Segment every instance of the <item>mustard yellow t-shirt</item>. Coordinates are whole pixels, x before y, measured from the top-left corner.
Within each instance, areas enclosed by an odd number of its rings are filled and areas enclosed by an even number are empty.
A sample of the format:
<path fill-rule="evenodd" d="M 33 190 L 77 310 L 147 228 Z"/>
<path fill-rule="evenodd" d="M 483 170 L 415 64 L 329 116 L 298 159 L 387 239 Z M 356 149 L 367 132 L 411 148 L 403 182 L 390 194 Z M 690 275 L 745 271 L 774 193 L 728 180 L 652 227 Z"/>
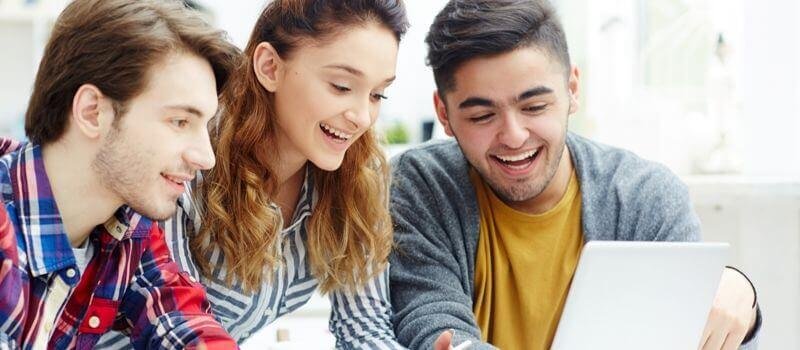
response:
<path fill-rule="evenodd" d="M 533 215 L 517 211 L 500 200 L 473 169 L 470 173 L 471 180 L 476 190 L 480 213 L 480 229 L 475 268 L 475 301 L 473 311 L 484 340 L 502 349 L 549 349 L 558 324 L 583 243 L 581 224 L 581 200 L 578 181 L 573 171 L 566 192 L 554 208 L 543 214 Z"/>

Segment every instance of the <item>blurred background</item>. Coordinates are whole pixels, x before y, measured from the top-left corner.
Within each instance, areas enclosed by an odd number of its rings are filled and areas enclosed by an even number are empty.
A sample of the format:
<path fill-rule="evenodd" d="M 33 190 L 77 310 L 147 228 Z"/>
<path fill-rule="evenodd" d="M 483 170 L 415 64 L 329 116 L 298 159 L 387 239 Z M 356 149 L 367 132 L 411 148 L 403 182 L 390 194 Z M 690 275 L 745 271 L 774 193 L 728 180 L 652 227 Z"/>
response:
<path fill-rule="evenodd" d="M 643 157 L 666 164 L 686 182 L 703 225 L 705 240 L 730 242 L 734 248 L 730 264 L 739 266 L 754 279 L 765 318 L 760 349 L 800 349 L 800 136 L 800 1 L 788 0 L 554 0 L 566 29 L 574 64 L 581 68 L 581 110 L 570 121 L 570 130 L 605 143 L 626 148 Z M 429 138 L 446 137 L 434 120 L 432 105 L 433 79 L 425 61 L 424 36 L 434 16 L 444 6 L 445 0 L 406 0 L 412 26 L 401 45 L 396 82 L 389 90 L 376 127 L 385 135 L 387 153 L 392 155 Z M 0 134 L 23 138 L 22 120 L 34 76 L 53 22 L 67 0 L 0 0 Z M 333 338 L 326 329 L 330 305 L 325 297 L 315 296 L 306 307 L 255 334 L 244 345 L 245 349 L 280 349 L 333 348 Z M 197 0 L 191 1 L 212 23 L 228 32 L 231 40 L 243 48 L 265 0 Z"/>

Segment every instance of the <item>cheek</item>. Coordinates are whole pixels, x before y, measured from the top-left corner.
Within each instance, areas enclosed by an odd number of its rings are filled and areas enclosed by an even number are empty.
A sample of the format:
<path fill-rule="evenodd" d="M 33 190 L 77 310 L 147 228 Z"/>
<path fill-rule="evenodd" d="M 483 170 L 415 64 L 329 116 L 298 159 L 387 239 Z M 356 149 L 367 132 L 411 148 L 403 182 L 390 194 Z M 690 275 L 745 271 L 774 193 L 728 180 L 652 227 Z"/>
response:
<path fill-rule="evenodd" d="M 553 115 L 551 116 L 546 116 L 539 118 L 532 118 L 530 125 L 530 129 L 535 135 L 551 144 L 559 142 L 562 139 L 565 132 L 566 125 L 563 117 L 557 117 Z"/>
<path fill-rule="evenodd" d="M 299 128 L 298 126 L 305 123 L 305 120 L 309 114 L 307 110 L 309 108 L 308 104 L 297 103 L 297 98 L 290 95 L 285 91 L 282 92 L 275 95 L 275 105 L 274 110 L 275 114 L 274 119 L 277 126 L 285 132 L 289 133 L 293 133 Z"/>
<path fill-rule="evenodd" d="M 370 109 L 370 122 L 369 127 L 371 127 L 374 125 L 378 118 L 380 109 L 378 105 L 376 105 Z"/>
<path fill-rule="evenodd" d="M 314 125 L 321 121 L 331 118 L 345 109 L 345 98 L 334 95 L 322 87 L 309 85 L 304 89 L 294 94 L 284 96 L 284 104 L 280 111 L 284 116 L 285 119 L 290 119 L 296 123 L 300 127 L 306 127 Z"/>
<path fill-rule="evenodd" d="M 492 147 L 492 142 L 495 138 L 495 133 L 493 129 L 488 127 L 480 127 L 472 126 L 455 132 L 455 134 L 458 138 L 462 148 L 469 156 L 471 158 L 478 161 L 482 161 L 482 160 Z"/>

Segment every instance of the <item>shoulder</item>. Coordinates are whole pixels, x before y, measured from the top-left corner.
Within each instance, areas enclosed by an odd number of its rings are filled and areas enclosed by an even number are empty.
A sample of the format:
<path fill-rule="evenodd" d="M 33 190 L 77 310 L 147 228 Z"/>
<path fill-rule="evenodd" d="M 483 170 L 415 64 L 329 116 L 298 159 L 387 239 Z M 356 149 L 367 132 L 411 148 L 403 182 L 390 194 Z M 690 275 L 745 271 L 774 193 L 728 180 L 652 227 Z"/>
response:
<path fill-rule="evenodd" d="M 2 271 L 0 271 L 0 283 L 3 287 L 0 291 L 0 312 L 6 312 L 4 315 L 8 316 L 11 309 L 19 305 L 24 302 L 20 297 L 25 295 L 26 281 L 30 278 L 28 262 L 26 251 L 25 241 L 23 237 L 19 237 L 13 221 L 16 217 L 13 211 L 13 203 L 7 208 L 12 212 L 8 213 L 6 205 L 0 205 L 0 262 L 2 265 Z"/>
<path fill-rule="evenodd" d="M 14 159 L 18 158 L 20 150 L 28 143 L 23 142 L 19 142 L 13 139 L 0 137 L 0 165 L 7 171 Z"/>
<path fill-rule="evenodd" d="M 469 164 L 455 140 L 426 142 L 392 159 L 393 172 L 390 201 L 390 208 L 394 225 L 395 251 L 419 253 L 419 249 L 426 249 L 432 254 L 442 254 L 449 249 L 457 250 L 461 247 L 471 246 L 476 236 L 479 219 L 475 191 L 469 176 Z M 467 239 L 468 245 L 462 244 Z"/>
<path fill-rule="evenodd" d="M 10 219 L 10 217 L 5 205 L 0 205 L 0 252 L 3 256 L 3 258 L 12 258 L 16 257 L 16 248 L 17 250 L 16 236 L 14 226 Z"/>
<path fill-rule="evenodd" d="M 567 143 L 584 193 L 595 191 L 614 191 L 616 195 L 637 197 L 671 193 L 675 191 L 684 191 L 685 187 L 680 178 L 664 165 L 644 159 L 630 151 L 589 140 L 575 134 L 569 134 Z"/>
<path fill-rule="evenodd" d="M 396 156 L 391 160 L 392 174 L 392 192 L 405 191 L 418 191 L 426 187 L 433 192 L 443 191 L 448 192 L 461 188 L 469 183 L 468 174 L 469 165 L 455 140 L 437 140 L 424 143 Z"/>
<path fill-rule="evenodd" d="M 20 151 L 25 144 L 17 142 L 13 140 L 4 138 L 0 138 L 0 191 L 3 196 L 4 202 L 7 202 L 11 200 L 12 193 L 11 184 L 11 170 L 15 162 L 19 157 Z"/>
<path fill-rule="evenodd" d="M 458 168 L 466 165 L 466 161 L 456 141 L 451 138 L 446 140 L 432 140 L 414 147 L 392 158 L 391 163 L 393 171 L 397 172 L 401 172 L 409 170 L 419 166 L 437 166 L 447 169 L 454 168 Z"/>
<path fill-rule="evenodd" d="M 8 154 L 14 152 L 18 150 L 24 146 L 24 143 L 11 138 L 0 137 L 0 155 Z"/>
<path fill-rule="evenodd" d="M 608 238 L 603 235 L 614 233 L 617 239 L 652 240 L 695 240 L 698 235 L 698 222 L 691 208 L 688 190 L 679 177 L 662 164 L 646 160 L 628 151 L 590 141 L 575 135 L 570 135 L 569 143 L 581 187 L 583 217 L 587 226 L 593 229 L 593 237 Z"/>

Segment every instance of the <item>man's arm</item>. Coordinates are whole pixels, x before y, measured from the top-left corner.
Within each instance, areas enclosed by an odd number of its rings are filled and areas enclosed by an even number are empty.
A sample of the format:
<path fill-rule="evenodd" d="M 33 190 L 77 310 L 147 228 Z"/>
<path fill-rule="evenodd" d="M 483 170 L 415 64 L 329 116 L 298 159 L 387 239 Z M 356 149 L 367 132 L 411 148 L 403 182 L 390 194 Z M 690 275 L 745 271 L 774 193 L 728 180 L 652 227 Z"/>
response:
<path fill-rule="evenodd" d="M 391 212 L 394 224 L 396 246 L 390 258 L 390 272 L 392 304 L 395 310 L 394 325 L 396 334 L 400 343 L 412 349 L 432 349 L 434 343 L 442 333 L 452 329 L 456 332 L 452 344 L 459 344 L 468 339 L 474 344 L 470 349 L 494 349 L 491 345 L 481 342 L 479 329 L 474 318 L 470 282 L 467 262 L 459 260 L 471 258 L 463 255 L 465 241 L 463 237 L 465 233 L 447 231 L 442 224 L 448 220 L 458 220 L 457 214 L 449 208 L 449 201 L 456 202 L 458 198 L 435 198 L 417 168 L 405 164 L 403 169 L 396 169 L 393 180 L 391 198 Z M 460 239 L 449 235 L 461 235 Z"/>
<path fill-rule="evenodd" d="M 5 205 L 0 202 L 0 317 L 8 328 L 0 326 L 0 349 L 14 349 L 20 346 L 19 342 L 24 331 L 24 319 L 20 319 L 21 315 L 17 310 L 22 309 L 27 309 L 27 304 L 20 307 L 19 303 L 25 303 L 26 299 L 23 293 L 22 277 L 18 262 L 18 256 L 16 236 L 13 226 L 8 216 Z"/>
<path fill-rule="evenodd" d="M 693 209 L 687 187 L 674 174 L 659 165 L 655 170 L 642 177 L 640 186 L 634 186 L 641 195 L 641 208 L 639 216 L 637 232 L 634 236 L 640 238 L 648 235 L 659 241 L 699 241 L 701 237 L 700 221 Z M 760 311 L 754 303 L 755 291 L 746 276 L 734 269 L 725 268 L 700 344 L 700 350 L 734 349 L 741 344 L 741 349 L 755 349 L 761 322 Z"/>
<path fill-rule="evenodd" d="M 203 286 L 178 267 L 170 258 L 162 230 L 155 223 L 151 229 L 149 249 L 144 253 L 140 265 L 128 291 L 124 297 L 120 306 L 120 312 L 128 323 L 132 343 L 135 348 L 160 349 L 195 348 L 201 345 L 208 349 L 237 349 L 237 345 L 213 316 Z"/>

